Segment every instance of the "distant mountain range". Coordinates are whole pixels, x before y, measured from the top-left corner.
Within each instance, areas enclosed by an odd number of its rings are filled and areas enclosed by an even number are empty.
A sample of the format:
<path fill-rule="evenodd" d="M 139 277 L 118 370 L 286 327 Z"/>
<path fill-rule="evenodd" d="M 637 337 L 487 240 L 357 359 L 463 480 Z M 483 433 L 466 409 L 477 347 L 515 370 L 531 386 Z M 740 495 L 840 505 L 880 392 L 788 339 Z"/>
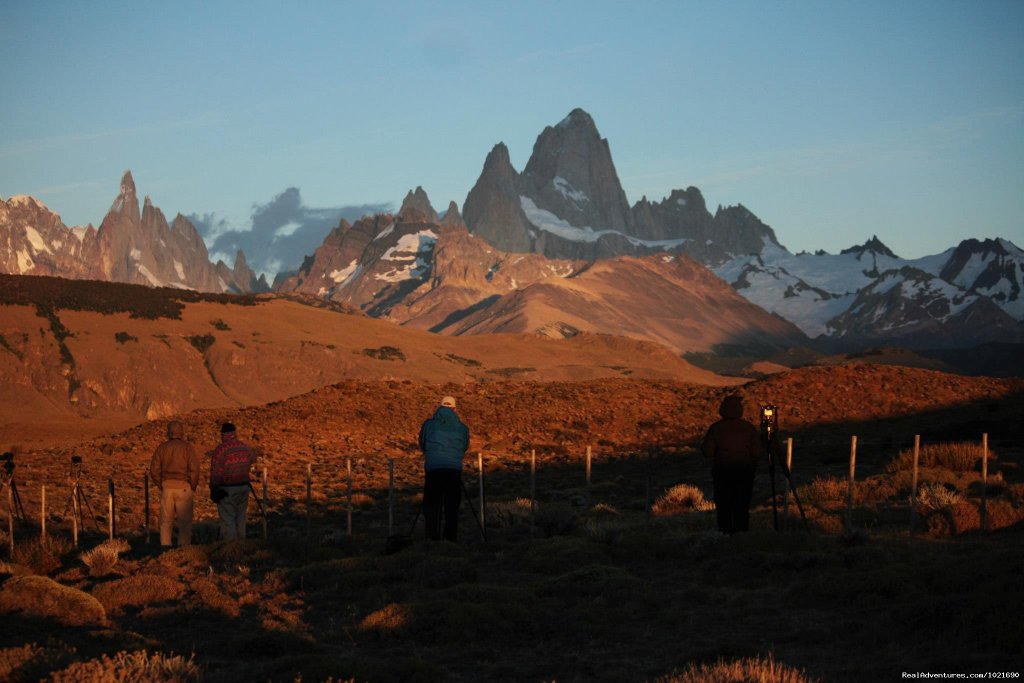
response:
<path fill-rule="evenodd" d="M 742 205 L 709 210 L 698 188 L 677 189 L 659 202 L 643 198 L 629 206 L 608 147 L 588 112 L 576 108 L 562 121 L 543 130 L 522 173 L 513 168 L 502 142 L 492 148 L 460 214 L 454 201 L 439 215 L 421 187 L 409 192 L 397 214 L 379 213 L 351 223 L 343 219 L 297 272 L 277 274 L 274 290 L 303 292 L 359 307 L 371 315 L 451 335 L 511 331 L 566 337 L 585 330 L 653 340 L 681 353 L 732 350 L 774 351 L 792 345 L 814 345 L 829 351 L 851 351 L 875 345 L 896 345 L 922 349 L 963 348 L 985 343 L 1024 343 L 1024 252 L 1006 239 L 967 240 L 941 254 L 908 260 L 895 255 L 877 237 L 835 255 L 822 252 L 793 254 L 780 244 L 773 230 Z M 99 228 L 67 228 L 35 199 L 19 196 L 0 204 L 0 271 L 99 279 L 211 291 L 251 292 L 266 289 L 266 280 L 256 280 L 240 251 L 233 268 L 209 262 L 206 249 L 190 221 L 179 215 L 170 227 L 147 198 L 140 216 L 131 175 L 126 172 L 119 196 Z"/>
<path fill-rule="evenodd" d="M 36 199 L 28 196 L 16 196 L 6 201 L 0 200 L 0 273 L 44 275 L 213 292 L 247 293 L 270 290 L 265 278 L 257 279 L 247 264 L 244 253 L 238 252 L 232 269 L 222 261 L 211 264 L 206 246 L 193 224 L 179 213 L 169 226 L 164 214 L 145 196 L 141 213 L 132 174 L 126 171 L 121 180 L 120 190 L 98 230 L 91 225 L 71 228 L 64 225 L 59 216 Z"/>

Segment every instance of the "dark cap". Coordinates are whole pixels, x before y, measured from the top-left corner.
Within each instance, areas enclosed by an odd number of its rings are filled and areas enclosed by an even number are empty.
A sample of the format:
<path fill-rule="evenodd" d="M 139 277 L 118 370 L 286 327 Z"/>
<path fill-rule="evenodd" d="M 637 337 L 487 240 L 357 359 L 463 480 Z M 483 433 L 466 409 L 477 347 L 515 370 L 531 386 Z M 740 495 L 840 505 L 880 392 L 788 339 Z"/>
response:
<path fill-rule="evenodd" d="M 224 422 L 220 430 L 222 434 L 237 432 L 235 425 L 229 422 Z"/>

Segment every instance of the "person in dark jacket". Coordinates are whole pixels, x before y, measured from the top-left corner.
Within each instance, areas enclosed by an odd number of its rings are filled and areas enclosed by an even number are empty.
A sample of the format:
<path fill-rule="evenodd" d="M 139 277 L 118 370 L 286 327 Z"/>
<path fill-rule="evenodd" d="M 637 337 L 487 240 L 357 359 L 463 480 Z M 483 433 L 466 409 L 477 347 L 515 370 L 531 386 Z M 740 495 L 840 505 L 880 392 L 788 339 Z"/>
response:
<path fill-rule="evenodd" d="M 211 499 L 218 492 L 216 501 L 220 523 L 220 540 L 244 540 L 246 536 L 246 522 L 250 485 L 249 473 L 259 454 L 256 450 L 238 439 L 235 425 L 226 421 L 221 428 L 221 442 L 211 453 L 210 480 Z"/>
<path fill-rule="evenodd" d="M 730 534 L 749 530 L 749 512 L 756 466 L 762 451 L 762 446 L 758 429 L 751 423 L 743 419 L 743 402 L 739 395 L 729 395 L 722 402 L 718 411 L 722 419 L 716 422 L 709 428 L 702 445 L 703 454 L 712 460 L 713 485 L 718 527 L 723 533 Z"/>
<path fill-rule="evenodd" d="M 424 454 L 425 481 L 423 503 L 427 535 L 432 540 L 441 540 L 441 512 L 443 506 L 444 516 L 443 538 L 455 543 L 457 536 L 458 514 L 462 493 L 461 471 L 464 454 L 468 450 L 470 440 L 469 429 L 461 421 L 455 411 L 456 401 L 452 396 L 445 396 L 433 416 L 424 422 L 419 433 L 419 446 Z"/>

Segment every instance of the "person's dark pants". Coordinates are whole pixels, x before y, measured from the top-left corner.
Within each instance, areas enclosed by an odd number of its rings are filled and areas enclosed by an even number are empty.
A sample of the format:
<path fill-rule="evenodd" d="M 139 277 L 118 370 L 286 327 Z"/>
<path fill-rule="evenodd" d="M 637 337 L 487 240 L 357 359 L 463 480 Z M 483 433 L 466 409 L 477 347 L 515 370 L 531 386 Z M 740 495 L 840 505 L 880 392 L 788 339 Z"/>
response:
<path fill-rule="evenodd" d="M 749 514 L 755 471 L 755 464 L 715 464 L 712 471 L 715 503 L 719 530 L 727 534 L 749 530 Z"/>
<path fill-rule="evenodd" d="M 426 524 L 427 537 L 432 540 L 441 540 L 441 513 L 443 507 L 444 527 L 443 539 L 455 542 L 457 537 L 459 507 L 461 503 L 462 492 L 461 471 L 453 469 L 436 469 L 426 472 L 423 505 Z"/>

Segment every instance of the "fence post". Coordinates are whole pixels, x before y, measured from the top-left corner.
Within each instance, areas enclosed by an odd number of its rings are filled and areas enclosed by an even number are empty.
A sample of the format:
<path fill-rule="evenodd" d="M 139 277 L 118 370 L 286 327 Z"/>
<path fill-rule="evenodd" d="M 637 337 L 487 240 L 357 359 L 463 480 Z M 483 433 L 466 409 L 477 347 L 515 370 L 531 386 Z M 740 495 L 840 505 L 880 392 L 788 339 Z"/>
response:
<path fill-rule="evenodd" d="M 40 504 L 41 508 L 41 515 L 40 519 L 41 525 L 41 540 L 45 542 L 46 536 L 46 484 L 41 484 L 41 500 Z"/>
<path fill-rule="evenodd" d="M 151 540 L 150 535 L 150 497 L 148 472 L 144 474 L 144 495 L 145 539 L 146 544 L 149 545 Z"/>
<path fill-rule="evenodd" d="M 114 539 L 115 531 L 115 521 L 114 517 L 115 511 L 115 490 L 114 483 L 112 478 L 108 478 L 108 536 L 111 541 Z"/>
<path fill-rule="evenodd" d="M 77 482 L 73 485 L 72 492 L 72 505 L 71 503 L 73 522 L 73 543 L 76 548 L 78 545 L 78 523 L 81 512 L 81 508 L 80 508 L 78 483 Z"/>
<path fill-rule="evenodd" d="M 14 518 L 13 507 L 13 478 L 12 476 L 7 490 L 8 496 L 8 523 L 10 547 L 10 555 L 13 561 L 15 550 Z"/>
<path fill-rule="evenodd" d="M 267 467 L 263 467 L 262 472 L 262 487 L 263 517 L 262 522 L 263 538 L 265 541 L 268 537 L 268 476 Z"/>
<path fill-rule="evenodd" d="M 911 537 L 915 535 L 916 515 L 916 503 L 918 482 L 919 470 L 920 438 L 920 434 L 915 434 L 914 439 L 912 473 L 912 479 L 910 501 L 910 525 L 909 532 Z"/>
<path fill-rule="evenodd" d="M 353 516 L 352 501 L 352 462 L 350 456 L 347 460 L 347 532 L 348 536 L 352 536 L 352 520 Z"/>
<path fill-rule="evenodd" d="M 312 534 L 311 517 L 311 506 L 312 502 L 311 491 L 311 463 L 307 463 L 306 482 L 306 523 L 307 539 L 311 538 Z"/>
<path fill-rule="evenodd" d="M 394 459 L 389 457 L 389 484 L 388 507 L 388 535 L 389 537 L 393 535 L 394 501 Z"/>
<path fill-rule="evenodd" d="M 585 465 L 586 491 L 586 501 L 588 508 L 591 503 L 591 481 L 592 459 L 592 449 L 590 445 L 586 446 Z"/>
<path fill-rule="evenodd" d="M 484 476 L 482 452 L 478 452 L 479 490 L 480 503 L 479 501 L 480 515 L 481 535 L 483 540 L 486 541 L 486 528 L 485 509 L 484 486 Z"/>
<path fill-rule="evenodd" d="M 786 475 L 784 484 L 783 499 L 783 507 L 782 528 L 785 529 L 788 527 L 788 513 L 791 484 L 792 464 L 793 440 L 790 436 L 786 441 Z"/>
<path fill-rule="evenodd" d="M 653 444 L 649 444 L 647 453 L 645 479 L 645 526 L 649 524 L 651 509 L 652 473 L 652 460 L 654 448 Z"/>
<path fill-rule="evenodd" d="M 530 484 L 530 533 L 532 539 L 535 533 L 536 483 L 536 462 L 535 449 L 531 449 Z"/>
<path fill-rule="evenodd" d="M 988 461 L 988 433 L 983 433 L 982 438 L 982 487 L 980 511 L 980 525 L 982 533 L 987 531 L 987 483 Z"/>
<path fill-rule="evenodd" d="M 852 519 L 855 482 L 856 448 L 857 450 L 857 435 L 852 435 L 851 440 L 849 466 L 849 476 L 846 527 L 847 531 L 852 531 L 853 527 L 853 523 Z"/>

